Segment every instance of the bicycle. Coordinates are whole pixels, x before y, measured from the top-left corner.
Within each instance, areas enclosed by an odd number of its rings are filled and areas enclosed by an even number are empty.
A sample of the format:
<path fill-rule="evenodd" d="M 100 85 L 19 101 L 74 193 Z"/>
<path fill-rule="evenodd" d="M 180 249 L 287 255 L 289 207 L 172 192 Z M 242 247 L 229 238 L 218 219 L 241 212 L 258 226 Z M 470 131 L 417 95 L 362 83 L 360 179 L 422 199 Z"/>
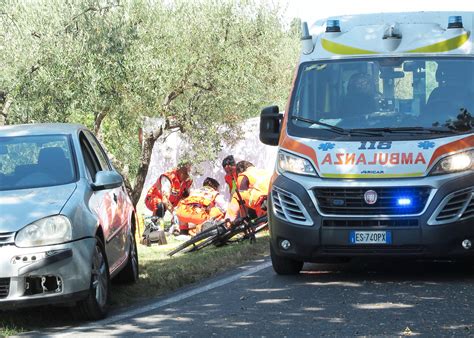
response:
<path fill-rule="evenodd" d="M 171 256 L 186 249 L 185 253 L 197 251 L 211 245 L 222 246 L 231 243 L 242 241 L 248 239 L 255 241 L 255 234 L 263 230 L 267 227 L 267 215 L 249 221 L 248 217 L 239 218 L 232 222 L 231 222 L 229 227 L 225 227 L 225 221 L 221 221 L 206 229 L 201 232 L 194 237 L 183 243 L 167 254 Z M 242 237 L 238 239 L 231 239 L 241 233 L 243 233 Z"/>

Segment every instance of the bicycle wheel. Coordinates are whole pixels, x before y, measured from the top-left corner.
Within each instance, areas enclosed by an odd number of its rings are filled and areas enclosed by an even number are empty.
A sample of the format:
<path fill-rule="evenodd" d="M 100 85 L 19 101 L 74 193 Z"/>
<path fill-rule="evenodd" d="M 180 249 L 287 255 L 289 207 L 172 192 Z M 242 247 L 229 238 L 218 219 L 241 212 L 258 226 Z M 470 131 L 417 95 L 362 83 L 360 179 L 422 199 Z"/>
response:
<path fill-rule="evenodd" d="M 245 219 L 241 219 L 236 223 L 234 223 L 230 229 L 228 229 L 227 233 L 226 233 L 221 236 L 220 235 L 220 240 L 214 243 L 217 246 L 222 246 L 226 244 L 235 236 L 239 234 L 244 232 L 247 228 L 246 220 Z"/>
<path fill-rule="evenodd" d="M 186 251 L 185 252 L 187 253 L 191 252 L 195 252 L 211 245 L 216 243 L 216 242 L 220 241 L 220 236 L 217 235 L 213 237 L 210 237 L 198 243 L 191 247 Z"/>
<path fill-rule="evenodd" d="M 264 230 L 268 227 L 268 217 L 265 215 L 252 221 L 251 228 L 255 234 L 260 232 Z"/>
<path fill-rule="evenodd" d="M 237 226 L 228 234 L 227 238 L 227 242 L 238 242 L 247 239 L 266 228 L 268 224 L 268 219 L 266 215 L 247 222 L 249 223 L 242 222 Z M 231 239 L 235 236 L 242 233 L 245 235 L 237 239 Z"/>
<path fill-rule="evenodd" d="M 217 225 L 216 228 L 208 229 L 204 232 L 202 232 L 181 244 L 176 248 L 168 253 L 168 256 L 172 256 L 177 253 L 185 249 L 190 246 L 195 244 L 210 237 L 216 236 L 218 233 Z"/>

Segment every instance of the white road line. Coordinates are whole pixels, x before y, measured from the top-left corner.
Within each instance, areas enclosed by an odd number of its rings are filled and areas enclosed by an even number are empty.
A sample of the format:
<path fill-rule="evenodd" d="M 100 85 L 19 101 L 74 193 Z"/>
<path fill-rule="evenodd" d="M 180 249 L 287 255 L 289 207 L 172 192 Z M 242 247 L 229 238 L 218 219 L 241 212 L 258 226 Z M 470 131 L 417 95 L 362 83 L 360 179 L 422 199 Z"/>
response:
<path fill-rule="evenodd" d="M 271 266 L 271 262 L 268 261 L 236 274 L 213 282 L 207 285 L 184 292 L 169 298 L 158 301 L 147 306 L 138 308 L 134 310 L 125 313 L 112 316 L 100 321 L 85 325 L 68 329 L 66 333 L 47 335 L 54 337 L 65 337 L 89 330 L 98 329 L 103 329 L 105 325 L 108 325 L 117 322 L 125 322 L 125 320 L 163 307 L 183 300 L 233 282 L 243 277 L 248 276 Z"/>

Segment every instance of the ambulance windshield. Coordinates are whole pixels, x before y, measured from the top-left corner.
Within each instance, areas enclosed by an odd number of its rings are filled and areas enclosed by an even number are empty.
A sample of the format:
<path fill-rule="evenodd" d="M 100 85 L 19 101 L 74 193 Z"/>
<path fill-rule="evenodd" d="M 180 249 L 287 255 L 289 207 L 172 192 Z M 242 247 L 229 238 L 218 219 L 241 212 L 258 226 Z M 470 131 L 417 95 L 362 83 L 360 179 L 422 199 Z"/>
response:
<path fill-rule="evenodd" d="M 341 60 L 320 62 L 302 63 L 292 96 L 289 116 L 291 121 L 290 126 L 297 129 L 301 128 L 312 135 L 349 134 L 353 132 L 373 132 L 379 133 L 400 132 L 421 133 L 430 132 L 440 134 L 465 133 L 474 131 L 474 59 L 462 58 L 375 58 L 345 61 Z"/>

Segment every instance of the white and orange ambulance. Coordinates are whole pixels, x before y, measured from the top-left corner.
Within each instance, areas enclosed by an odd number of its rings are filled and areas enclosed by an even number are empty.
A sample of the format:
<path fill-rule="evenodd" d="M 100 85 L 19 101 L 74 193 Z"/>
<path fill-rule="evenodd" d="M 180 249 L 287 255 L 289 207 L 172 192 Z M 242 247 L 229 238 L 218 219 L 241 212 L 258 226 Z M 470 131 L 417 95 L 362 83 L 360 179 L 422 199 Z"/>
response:
<path fill-rule="evenodd" d="M 287 106 L 283 115 L 276 106 L 264 108 L 261 113 L 260 138 L 264 144 L 279 146 L 276 166 L 270 189 L 269 218 L 271 237 L 271 257 L 275 271 L 280 274 L 294 274 L 301 270 L 304 262 L 363 256 L 403 256 L 435 258 L 462 258 L 474 261 L 474 41 L 473 37 L 474 13 L 422 12 L 361 15 L 335 18 L 315 23 L 310 28 L 303 22 L 302 52 Z"/>

